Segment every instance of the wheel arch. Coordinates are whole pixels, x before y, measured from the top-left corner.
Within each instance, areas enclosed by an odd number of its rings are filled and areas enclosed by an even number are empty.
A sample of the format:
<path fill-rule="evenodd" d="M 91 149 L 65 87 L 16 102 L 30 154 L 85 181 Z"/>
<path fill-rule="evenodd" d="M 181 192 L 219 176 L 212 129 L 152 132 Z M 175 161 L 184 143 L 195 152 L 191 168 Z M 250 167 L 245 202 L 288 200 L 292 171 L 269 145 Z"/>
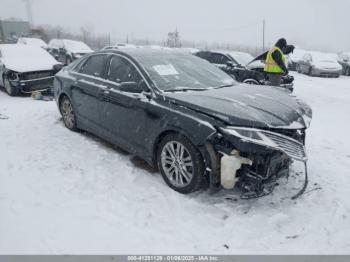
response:
<path fill-rule="evenodd" d="M 208 158 L 208 156 L 206 153 L 206 145 L 205 147 L 206 142 L 210 139 L 210 137 L 216 133 L 216 131 L 203 134 L 194 136 L 185 130 L 181 128 L 177 127 L 173 126 L 175 127 L 169 127 L 168 129 L 164 130 L 157 135 L 153 142 L 152 151 L 152 164 L 156 166 L 158 147 L 160 143 L 164 137 L 170 134 L 178 134 L 183 136 L 187 138 L 197 149 L 199 151 L 205 162 L 207 162 Z"/>

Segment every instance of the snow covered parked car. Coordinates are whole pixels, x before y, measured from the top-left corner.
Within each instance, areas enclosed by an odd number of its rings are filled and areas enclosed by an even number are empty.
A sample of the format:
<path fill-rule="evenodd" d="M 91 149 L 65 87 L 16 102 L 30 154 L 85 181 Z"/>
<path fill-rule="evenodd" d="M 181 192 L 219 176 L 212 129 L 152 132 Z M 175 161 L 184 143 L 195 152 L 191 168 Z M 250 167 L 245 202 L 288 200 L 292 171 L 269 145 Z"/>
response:
<path fill-rule="evenodd" d="M 303 56 L 307 53 L 309 52 L 307 51 L 299 48 L 295 48 L 292 54 L 289 55 L 287 61 L 288 59 L 288 70 L 293 71 L 297 71 L 299 66 L 300 61 L 302 61 Z"/>
<path fill-rule="evenodd" d="M 48 47 L 48 51 L 54 56 L 56 60 L 62 63 L 67 65 L 69 64 L 76 59 L 77 59 L 87 54 L 89 54 L 93 52 L 93 50 L 83 42 L 79 41 L 64 39 L 53 39 L 49 42 Z"/>
<path fill-rule="evenodd" d="M 52 87 L 53 83 L 54 74 L 62 68 L 62 64 L 58 63 L 49 53 L 40 47 L 27 45 L 15 44 L 4 44 L 0 46 L 0 86 L 3 86 L 9 95 L 14 96 L 20 92 L 28 93 L 39 90 L 45 90 Z"/>
<path fill-rule="evenodd" d="M 318 52 L 309 52 L 304 55 L 302 59 L 298 64 L 298 72 L 306 74 L 310 76 L 314 76 L 335 77 L 339 77 L 342 73 L 342 67 L 337 61 L 337 57 L 335 54 L 331 54 Z"/>
<path fill-rule="evenodd" d="M 279 178 L 287 174 L 292 160 L 306 161 L 306 155 L 304 146 L 305 132 L 309 125 L 312 115 L 311 109 L 303 102 L 281 88 L 265 86 L 239 84 L 223 71 L 204 60 L 192 55 L 170 51 L 144 48 L 142 49 L 108 50 L 96 52 L 61 70 L 55 77 L 54 92 L 57 104 L 66 127 L 72 130 L 82 129 L 97 135 L 119 146 L 144 159 L 150 164 L 158 167 L 166 183 L 175 190 L 181 193 L 189 193 L 197 190 L 207 183 L 213 187 L 231 189 L 237 186 L 245 194 L 260 196 L 273 189 Z"/>
<path fill-rule="evenodd" d="M 338 62 L 342 65 L 343 69 L 343 74 L 347 76 L 350 76 L 350 53 L 344 53 L 340 54 L 338 58 Z"/>
<path fill-rule="evenodd" d="M 22 44 L 26 45 L 37 46 L 42 48 L 46 50 L 48 47 L 48 46 L 42 39 L 36 38 L 32 38 L 22 37 L 17 40 L 17 44 Z"/>

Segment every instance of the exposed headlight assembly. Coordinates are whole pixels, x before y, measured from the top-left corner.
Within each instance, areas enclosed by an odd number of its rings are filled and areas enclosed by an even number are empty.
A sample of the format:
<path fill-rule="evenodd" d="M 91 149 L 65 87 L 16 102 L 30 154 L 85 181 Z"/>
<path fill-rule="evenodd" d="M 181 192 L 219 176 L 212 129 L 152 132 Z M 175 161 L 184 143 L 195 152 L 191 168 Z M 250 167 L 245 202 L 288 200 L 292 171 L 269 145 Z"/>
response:
<path fill-rule="evenodd" d="M 307 158 L 304 145 L 298 141 L 287 136 L 283 135 L 277 133 L 264 130 L 256 129 L 252 128 L 230 127 L 220 128 L 221 132 L 225 134 L 234 136 L 239 138 L 244 141 L 271 148 L 284 153 L 294 160 L 305 162 Z"/>

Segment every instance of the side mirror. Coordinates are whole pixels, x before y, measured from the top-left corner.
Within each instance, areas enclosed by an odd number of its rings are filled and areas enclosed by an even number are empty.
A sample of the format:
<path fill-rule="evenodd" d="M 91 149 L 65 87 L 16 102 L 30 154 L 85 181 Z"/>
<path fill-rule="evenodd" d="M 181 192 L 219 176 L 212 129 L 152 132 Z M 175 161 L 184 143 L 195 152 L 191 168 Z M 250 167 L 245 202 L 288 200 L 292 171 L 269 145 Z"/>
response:
<path fill-rule="evenodd" d="M 125 83 L 121 83 L 120 87 L 120 91 L 132 93 L 142 93 L 143 90 L 140 87 L 136 82 L 123 82 Z"/>
<path fill-rule="evenodd" d="M 226 64 L 228 67 L 234 67 L 234 63 L 231 61 L 227 61 Z"/>
<path fill-rule="evenodd" d="M 62 65 L 64 64 L 57 64 L 53 66 L 53 69 L 55 73 L 59 72 L 64 66 Z"/>
<path fill-rule="evenodd" d="M 148 86 L 144 80 L 142 79 L 139 83 L 139 85 L 138 83 L 139 88 L 143 91 L 141 92 L 150 93 L 150 90 Z"/>

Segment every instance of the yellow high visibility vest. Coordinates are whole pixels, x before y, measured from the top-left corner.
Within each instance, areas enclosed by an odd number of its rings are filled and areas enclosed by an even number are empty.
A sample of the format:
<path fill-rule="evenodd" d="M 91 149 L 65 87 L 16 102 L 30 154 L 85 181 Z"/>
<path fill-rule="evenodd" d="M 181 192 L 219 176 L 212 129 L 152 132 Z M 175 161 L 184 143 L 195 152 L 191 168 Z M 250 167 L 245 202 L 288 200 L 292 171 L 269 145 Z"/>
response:
<path fill-rule="evenodd" d="M 274 48 L 270 49 L 267 55 L 266 62 L 264 67 L 264 71 L 268 73 L 283 73 L 284 71 L 278 65 L 274 60 L 272 56 L 273 52 L 278 51 L 281 53 L 282 60 L 284 63 L 284 64 L 286 63 L 286 59 L 285 56 L 280 48 L 276 47 L 272 47 Z"/>

